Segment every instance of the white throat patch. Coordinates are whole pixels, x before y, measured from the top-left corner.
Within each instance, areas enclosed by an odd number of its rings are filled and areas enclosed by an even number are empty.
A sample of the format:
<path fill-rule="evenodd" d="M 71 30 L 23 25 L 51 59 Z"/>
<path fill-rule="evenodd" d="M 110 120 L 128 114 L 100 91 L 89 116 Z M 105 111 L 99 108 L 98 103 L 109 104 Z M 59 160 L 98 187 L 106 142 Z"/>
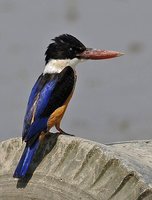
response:
<path fill-rule="evenodd" d="M 75 67 L 80 61 L 81 63 L 81 60 L 76 58 L 72 59 L 52 59 L 46 64 L 43 74 L 50 73 L 60 73 L 65 67 L 69 66 L 73 68 L 75 71 Z"/>

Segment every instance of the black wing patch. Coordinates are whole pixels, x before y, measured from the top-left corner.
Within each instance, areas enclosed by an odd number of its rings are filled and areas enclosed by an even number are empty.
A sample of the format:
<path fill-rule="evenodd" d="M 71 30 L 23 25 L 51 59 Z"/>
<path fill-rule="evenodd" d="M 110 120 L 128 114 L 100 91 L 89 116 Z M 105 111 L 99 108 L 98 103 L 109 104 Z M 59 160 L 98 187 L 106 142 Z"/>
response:
<path fill-rule="evenodd" d="M 43 112 L 42 111 L 41 117 L 49 117 L 58 107 L 62 106 L 69 96 L 73 90 L 75 84 L 76 78 L 73 69 L 69 66 L 67 66 L 58 74 L 55 75 L 58 76 L 58 80 L 54 89 L 47 105 Z"/>

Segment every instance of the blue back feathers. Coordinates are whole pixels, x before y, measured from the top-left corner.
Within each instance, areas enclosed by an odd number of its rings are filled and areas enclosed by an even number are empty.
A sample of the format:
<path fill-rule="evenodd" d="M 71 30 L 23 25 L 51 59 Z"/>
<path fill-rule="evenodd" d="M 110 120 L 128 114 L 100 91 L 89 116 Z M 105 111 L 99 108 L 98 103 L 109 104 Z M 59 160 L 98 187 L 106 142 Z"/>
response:
<path fill-rule="evenodd" d="M 67 68 L 63 69 L 61 73 L 55 74 L 49 74 L 41 75 L 36 82 L 31 92 L 29 99 L 25 116 L 24 120 L 23 131 L 22 135 L 23 139 L 26 143 L 26 146 L 20 160 L 14 173 L 14 177 L 21 178 L 23 178 L 26 174 L 31 162 L 34 155 L 39 146 L 40 141 L 39 140 L 39 135 L 40 135 L 42 131 L 47 131 L 47 125 L 48 119 L 53 112 L 59 107 L 62 106 L 71 93 L 73 89 L 75 82 L 75 77 L 73 69 L 70 67 L 65 67 Z"/>

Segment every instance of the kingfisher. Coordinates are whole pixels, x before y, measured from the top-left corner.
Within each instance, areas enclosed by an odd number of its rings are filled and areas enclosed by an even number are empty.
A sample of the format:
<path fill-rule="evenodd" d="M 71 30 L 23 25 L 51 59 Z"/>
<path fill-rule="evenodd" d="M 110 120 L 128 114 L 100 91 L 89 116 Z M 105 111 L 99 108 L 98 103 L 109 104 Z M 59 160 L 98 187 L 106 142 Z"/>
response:
<path fill-rule="evenodd" d="M 25 116 L 23 126 L 22 139 L 26 144 L 25 148 L 13 175 L 14 178 L 24 178 L 26 175 L 33 158 L 39 146 L 47 134 L 49 134 L 52 127 L 55 127 L 60 134 L 70 135 L 62 130 L 60 125 L 65 112 L 73 94 L 75 87 L 77 77 L 76 72 L 76 66 L 79 62 L 91 59 L 92 60 L 107 59 L 117 57 L 124 54 L 116 51 L 111 51 L 96 49 L 88 48 L 75 37 L 69 34 L 63 34 L 59 36 L 52 39 L 52 43 L 47 47 L 45 54 L 45 67 L 43 72 L 38 78 L 35 84 L 32 89 L 28 102 Z"/>

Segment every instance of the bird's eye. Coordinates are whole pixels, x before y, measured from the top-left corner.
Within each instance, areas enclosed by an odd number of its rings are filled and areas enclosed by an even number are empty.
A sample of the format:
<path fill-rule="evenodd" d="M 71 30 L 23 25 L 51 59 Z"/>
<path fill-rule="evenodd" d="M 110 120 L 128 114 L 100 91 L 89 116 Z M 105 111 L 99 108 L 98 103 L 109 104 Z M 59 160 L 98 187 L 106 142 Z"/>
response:
<path fill-rule="evenodd" d="M 73 49 L 71 48 L 68 49 L 71 51 L 73 51 Z"/>

